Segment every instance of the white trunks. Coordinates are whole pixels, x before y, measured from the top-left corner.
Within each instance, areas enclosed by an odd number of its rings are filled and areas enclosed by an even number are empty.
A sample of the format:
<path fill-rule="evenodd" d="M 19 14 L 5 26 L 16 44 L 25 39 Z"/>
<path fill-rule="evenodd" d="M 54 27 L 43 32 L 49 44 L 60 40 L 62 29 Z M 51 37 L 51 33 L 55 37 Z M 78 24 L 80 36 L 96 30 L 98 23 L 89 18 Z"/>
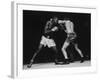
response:
<path fill-rule="evenodd" d="M 44 45 L 44 47 L 48 46 L 49 48 L 55 46 L 56 46 L 56 45 L 53 39 L 46 38 L 45 36 L 42 36 L 40 43 L 40 44 Z"/>

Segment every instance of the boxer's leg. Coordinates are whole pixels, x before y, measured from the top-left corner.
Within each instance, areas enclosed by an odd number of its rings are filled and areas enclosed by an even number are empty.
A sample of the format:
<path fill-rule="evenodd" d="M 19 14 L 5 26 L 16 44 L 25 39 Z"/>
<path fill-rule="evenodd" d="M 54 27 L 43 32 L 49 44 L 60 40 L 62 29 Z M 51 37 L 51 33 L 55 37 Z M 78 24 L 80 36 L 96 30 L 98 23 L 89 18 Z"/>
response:
<path fill-rule="evenodd" d="M 69 64 L 70 63 L 69 60 L 68 55 L 66 50 L 70 43 L 71 42 L 69 42 L 66 40 L 63 45 L 62 49 L 61 49 L 64 56 L 64 64 Z"/>
<path fill-rule="evenodd" d="M 58 57 L 58 51 L 56 47 L 57 46 L 52 46 L 52 48 L 55 52 L 55 56 L 54 54 L 55 60 L 55 64 L 59 64 Z"/>
<path fill-rule="evenodd" d="M 38 48 L 38 49 L 34 54 L 31 60 L 31 62 L 34 62 L 34 60 L 36 56 L 41 50 L 44 45 L 44 48 L 47 44 L 46 41 L 47 43 L 47 38 L 43 36 L 42 37 L 39 47 Z"/>
<path fill-rule="evenodd" d="M 65 41 L 62 48 L 62 52 L 66 60 L 67 59 L 68 59 L 67 51 L 66 50 L 69 45 L 69 42 Z"/>
<path fill-rule="evenodd" d="M 81 50 L 78 48 L 78 44 L 75 44 L 75 48 L 81 57 L 84 57 Z"/>
<path fill-rule="evenodd" d="M 83 55 L 81 50 L 78 48 L 78 44 L 74 44 L 75 48 L 81 57 L 81 62 L 80 60 L 81 63 L 84 62 L 84 55 Z"/>
<path fill-rule="evenodd" d="M 29 69 L 32 65 L 36 56 L 41 50 L 43 46 L 44 45 L 40 44 L 38 49 L 34 54 L 31 60 L 29 65 L 27 66 Z"/>
<path fill-rule="evenodd" d="M 34 54 L 31 60 L 33 62 L 36 56 L 41 50 L 43 46 L 44 45 L 40 44 L 38 49 Z"/>

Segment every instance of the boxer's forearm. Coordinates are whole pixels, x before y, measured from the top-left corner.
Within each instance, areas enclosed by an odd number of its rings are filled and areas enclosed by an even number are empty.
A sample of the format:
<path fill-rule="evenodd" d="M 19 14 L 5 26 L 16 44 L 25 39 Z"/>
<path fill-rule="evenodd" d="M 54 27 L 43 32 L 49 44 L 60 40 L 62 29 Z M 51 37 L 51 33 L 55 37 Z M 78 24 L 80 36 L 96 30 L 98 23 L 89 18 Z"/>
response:
<path fill-rule="evenodd" d="M 55 25 L 55 27 L 50 30 L 54 31 L 58 30 L 58 29 Z"/>

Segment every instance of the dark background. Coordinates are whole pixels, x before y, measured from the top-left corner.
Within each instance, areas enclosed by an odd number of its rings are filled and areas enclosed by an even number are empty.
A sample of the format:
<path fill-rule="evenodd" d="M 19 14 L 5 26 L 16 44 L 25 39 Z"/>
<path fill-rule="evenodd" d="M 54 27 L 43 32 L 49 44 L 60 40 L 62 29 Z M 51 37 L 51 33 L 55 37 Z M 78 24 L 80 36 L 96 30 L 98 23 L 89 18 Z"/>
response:
<path fill-rule="evenodd" d="M 69 17 L 70 19 L 74 24 L 74 28 L 77 35 L 77 41 L 79 45 L 79 48 L 82 50 L 83 54 L 87 56 L 87 54 L 90 58 L 91 54 L 91 51 L 90 53 L 91 49 L 91 14 L 83 13 L 77 13 L 61 12 L 55 12 L 39 11 L 23 10 L 23 64 L 25 64 L 29 63 L 33 55 L 38 48 L 42 34 L 43 34 L 44 28 L 46 23 L 50 18 L 55 16 L 59 18 L 59 19 L 63 19 L 65 17 Z M 51 50 L 53 49 L 49 49 L 46 47 L 47 48 L 43 48 L 40 53 L 39 53 L 35 59 L 36 64 L 37 63 L 46 62 L 50 62 L 54 61 L 54 55 L 55 53 Z M 54 38 L 58 48 L 60 48 L 62 45 L 65 39 L 65 33 L 62 31 L 57 32 L 54 36 L 55 36 Z M 76 54 L 75 50 L 70 50 L 73 48 L 69 47 L 69 52 L 72 51 L 70 52 L 74 53 L 74 58 L 77 59 L 80 57 L 78 54 Z M 60 55 L 59 59 L 60 58 L 63 58 L 63 55 L 62 57 L 61 52 L 60 50 L 58 54 Z"/>

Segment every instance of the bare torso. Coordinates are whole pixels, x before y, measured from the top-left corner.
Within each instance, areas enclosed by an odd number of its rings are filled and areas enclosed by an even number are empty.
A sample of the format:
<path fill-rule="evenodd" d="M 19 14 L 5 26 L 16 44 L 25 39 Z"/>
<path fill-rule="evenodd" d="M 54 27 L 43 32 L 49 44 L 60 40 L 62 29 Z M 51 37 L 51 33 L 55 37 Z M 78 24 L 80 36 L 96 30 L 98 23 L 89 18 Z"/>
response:
<path fill-rule="evenodd" d="M 68 21 L 63 22 L 65 23 L 65 28 L 66 28 L 65 32 L 70 33 L 74 33 L 74 27 L 72 22 L 68 20 Z"/>
<path fill-rule="evenodd" d="M 65 28 L 65 30 L 63 30 L 67 33 L 74 33 L 74 27 L 73 23 L 69 20 L 59 20 L 59 23 L 63 23 Z"/>

